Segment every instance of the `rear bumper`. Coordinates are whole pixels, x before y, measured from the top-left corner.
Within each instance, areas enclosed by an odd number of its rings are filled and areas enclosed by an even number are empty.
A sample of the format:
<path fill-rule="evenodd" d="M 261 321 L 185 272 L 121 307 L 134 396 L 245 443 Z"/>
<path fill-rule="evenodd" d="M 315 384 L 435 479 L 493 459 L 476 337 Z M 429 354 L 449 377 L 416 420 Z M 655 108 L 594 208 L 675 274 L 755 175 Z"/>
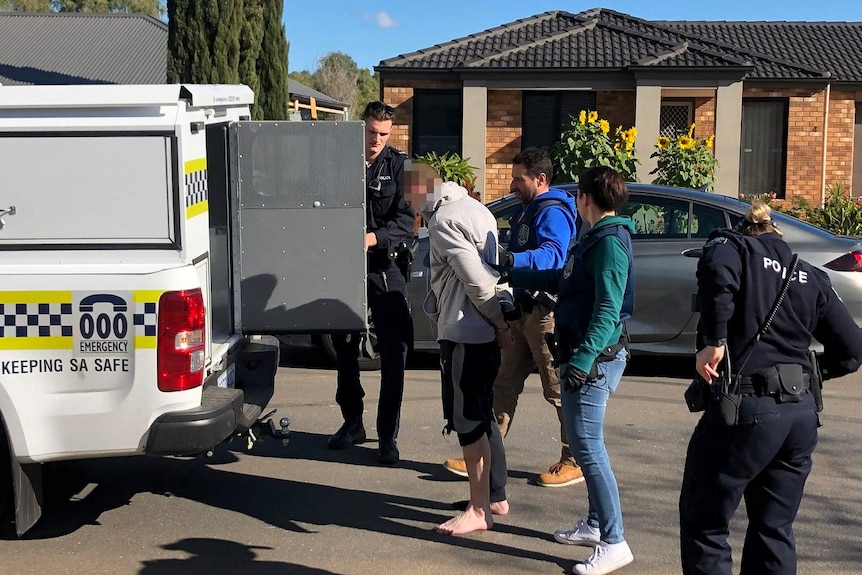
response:
<path fill-rule="evenodd" d="M 279 361 L 279 341 L 273 336 L 259 336 L 249 340 L 228 355 L 227 366 L 234 364 L 236 369 L 236 388 L 226 388 L 215 385 L 219 374 L 213 374 L 202 389 L 201 406 L 189 410 L 167 413 L 157 418 L 151 427 L 145 451 L 146 455 L 195 455 L 205 452 L 235 434 L 247 431 L 261 416 L 273 394 L 275 378 Z"/>
<path fill-rule="evenodd" d="M 164 414 L 155 420 L 150 430 L 146 448 L 146 455 L 192 455 L 201 453 L 220 443 L 231 435 L 237 427 L 237 420 L 243 409 L 243 393 L 240 389 L 222 388 L 210 386 L 203 389 L 200 407 L 189 410 Z"/>

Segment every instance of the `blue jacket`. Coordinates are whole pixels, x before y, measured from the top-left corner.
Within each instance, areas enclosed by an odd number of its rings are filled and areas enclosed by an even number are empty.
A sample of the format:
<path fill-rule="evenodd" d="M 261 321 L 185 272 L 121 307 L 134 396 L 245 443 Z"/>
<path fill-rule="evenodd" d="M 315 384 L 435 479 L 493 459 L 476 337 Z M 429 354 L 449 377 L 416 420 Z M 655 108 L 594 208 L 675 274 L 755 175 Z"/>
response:
<path fill-rule="evenodd" d="M 510 220 L 511 233 L 508 248 L 514 258 L 514 268 L 525 268 L 537 270 L 555 269 L 562 268 L 571 239 L 576 236 L 576 211 L 574 197 L 564 190 L 552 188 L 522 207 Z"/>

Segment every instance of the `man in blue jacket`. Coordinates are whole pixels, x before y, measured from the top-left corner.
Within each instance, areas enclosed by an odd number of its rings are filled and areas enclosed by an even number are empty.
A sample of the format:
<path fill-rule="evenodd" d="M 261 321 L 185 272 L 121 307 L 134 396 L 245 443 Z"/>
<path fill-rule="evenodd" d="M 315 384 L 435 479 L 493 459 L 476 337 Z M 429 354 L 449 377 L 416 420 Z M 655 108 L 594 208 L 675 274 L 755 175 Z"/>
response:
<path fill-rule="evenodd" d="M 554 333 L 554 314 L 551 301 L 545 294 L 516 289 L 514 295 L 522 310 L 521 318 L 510 323 L 515 345 L 503 350 L 502 361 L 494 386 L 494 411 L 503 437 L 507 434 L 516 410 L 518 398 L 530 373 L 538 367 L 545 399 L 554 406 L 560 426 L 562 452 L 559 460 L 537 478 L 537 486 L 558 487 L 570 485 L 583 481 L 583 475 L 572 456 L 562 418 L 559 377 L 552 363 L 553 358 L 545 340 L 545 334 Z M 570 242 L 576 235 L 576 210 L 573 197 L 567 191 L 549 187 L 554 167 L 546 149 L 528 148 L 516 155 L 513 161 L 511 190 L 524 205 L 511 219 L 508 251 L 501 254 L 500 266 L 537 270 L 562 269 Z M 449 458 L 443 465 L 453 473 L 467 476 L 463 460 Z"/>

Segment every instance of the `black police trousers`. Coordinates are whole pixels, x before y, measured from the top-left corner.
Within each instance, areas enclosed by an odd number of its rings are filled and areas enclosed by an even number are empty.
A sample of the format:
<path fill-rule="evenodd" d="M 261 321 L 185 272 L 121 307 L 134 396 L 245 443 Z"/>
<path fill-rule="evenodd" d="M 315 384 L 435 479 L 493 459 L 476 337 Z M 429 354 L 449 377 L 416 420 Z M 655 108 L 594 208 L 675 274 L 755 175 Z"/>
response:
<path fill-rule="evenodd" d="M 738 426 L 730 426 L 708 422 L 708 416 L 701 417 L 689 443 L 679 504 L 680 520 L 680 545 L 683 575 L 730 575 L 732 571 L 731 549 L 727 541 L 730 520 L 744 496 L 749 523 L 742 553 L 740 575 L 791 575 L 796 573 L 797 559 L 792 525 L 802 499 L 804 485 L 811 469 L 811 457 L 817 442 L 817 418 L 812 396 L 806 391 L 799 403 L 778 403 L 774 397 L 747 395 L 741 398 Z"/>
<path fill-rule="evenodd" d="M 384 272 L 374 271 L 368 273 L 368 299 L 373 323 L 377 338 L 381 364 L 381 378 L 377 419 L 378 438 L 382 440 L 396 439 L 398 431 L 404 383 L 404 373 L 407 353 L 412 341 L 412 323 L 406 296 L 406 283 L 398 269 L 393 266 Z M 341 334 L 332 337 L 336 353 L 337 383 L 336 401 L 340 407 L 345 422 L 361 421 L 364 408 L 363 400 L 365 393 L 361 383 L 358 363 L 360 339 L 356 334 L 348 335 Z"/>

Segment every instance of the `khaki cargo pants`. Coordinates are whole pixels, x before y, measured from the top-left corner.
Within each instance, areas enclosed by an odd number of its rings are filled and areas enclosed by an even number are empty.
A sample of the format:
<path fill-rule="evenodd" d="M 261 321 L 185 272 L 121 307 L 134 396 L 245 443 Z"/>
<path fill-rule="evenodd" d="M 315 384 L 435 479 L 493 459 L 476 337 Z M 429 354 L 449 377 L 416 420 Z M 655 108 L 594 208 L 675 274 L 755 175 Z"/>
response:
<path fill-rule="evenodd" d="M 500 425 L 501 434 L 505 437 L 511 425 L 517 405 L 519 395 L 523 391 L 526 380 L 534 368 L 538 368 L 543 390 L 544 398 L 555 408 L 560 426 L 560 435 L 562 447 L 560 462 L 575 464 L 571 454 L 561 410 L 560 384 L 557 370 L 553 367 L 551 353 L 545 341 L 545 334 L 554 332 L 554 319 L 553 312 L 543 305 L 536 304 L 531 313 L 522 313 L 521 318 L 510 323 L 514 343 L 513 347 L 503 349 L 501 365 L 493 387 L 494 391 L 494 412 Z"/>

